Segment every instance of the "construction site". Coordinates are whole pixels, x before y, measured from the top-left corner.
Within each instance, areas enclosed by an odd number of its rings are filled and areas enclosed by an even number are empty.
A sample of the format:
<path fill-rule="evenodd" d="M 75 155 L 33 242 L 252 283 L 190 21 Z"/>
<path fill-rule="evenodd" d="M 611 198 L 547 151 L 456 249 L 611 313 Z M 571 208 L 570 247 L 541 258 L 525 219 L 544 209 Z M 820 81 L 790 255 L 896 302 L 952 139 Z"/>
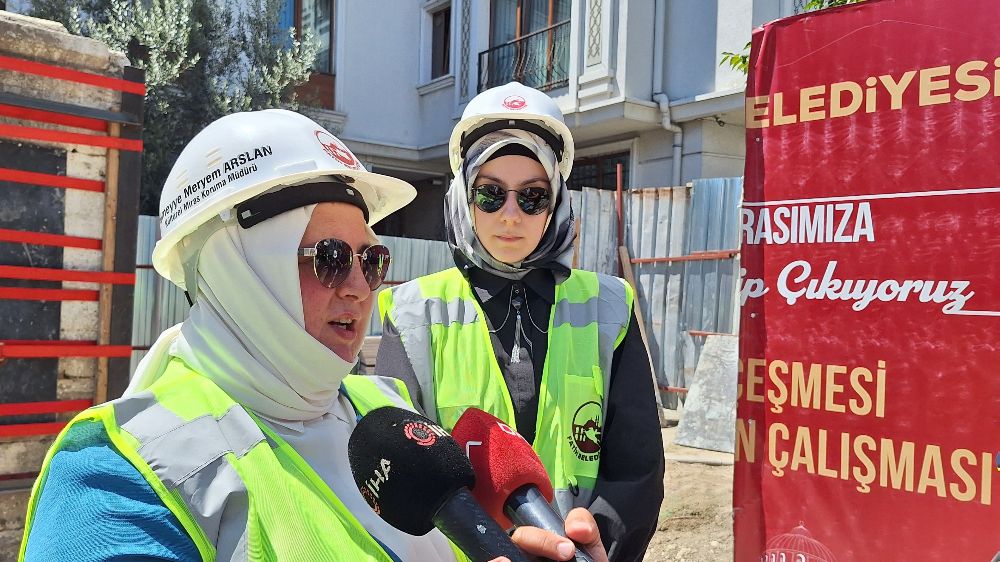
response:
<path fill-rule="evenodd" d="M 296 108 L 318 124 L 317 139 L 360 171 L 386 175 L 415 187 L 415 202 L 372 228 L 393 258 L 380 292 L 459 266 L 445 201 L 451 180 L 447 133 L 478 93 L 516 78 L 556 99 L 578 144 L 567 189 L 574 218 L 570 268 L 624 279 L 648 363 L 664 452 L 664 498 L 644 561 L 716 561 L 987 560 L 1000 554 L 995 497 L 1000 471 L 996 370 L 1000 306 L 1000 197 L 996 138 L 990 125 L 1000 114 L 1000 30 L 986 16 L 988 1 L 872 0 L 810 13 L 802 2 L 712 2 L 712 11 L 742 13 L 712 17 L 674 1 L 548 2 L 546 19 L 526 31 L 528 7 L 518 0 L 513 39 L 497 40 L 502 1 L 472 8 L 467 0 L 402 8 L 432 41 L 411 65 L 423 74 L 405 93 L 419 101 L 391 104 L 406 116 L 387 126 L 369 106 L 380 72 L 362 87 L 349 74 L 359 64 L 339 51 L 359 27 L 329 35 L 329 68 L 298 87 L 301 94 L 327 96 Z M 29 14 L 30 2 L 18 13 L 0 9 L 0 344 L 0 561 L 23 558 L 30 497 L 56 440 L 76 415 L 121 397 L 159 338 L 190 317 L 191 295 L 157 271 L 154 249 L 175 219 L 183 224 L 188 193 L 150 213 L 141 184 L 149 153 L 149 48 L 124 52 Z M 665 87 L 681 73 L 685 22 L 719 31 L 684 79 L 712 85 L 680 96 Z M 233 173 L 184 179 L 207 199 L 258 170 L 248 163 L 271 156 L 271 146 L 233 157 Z M 381 338 L 400 337 L 375 306 L 351 374 L 376 375 Z M 503 75 L 504 51 L 519 56 L 547 36 L 548 65 L 530 57 L 513 76 Z M 330 2 L 329 27 L 376 9 Z M 719 63 L 723 49 L 738 49 L 747 41 L 747 75 Z M 282 14 L 301 31 L 311 15 L 297 0 Z M 442 44 L 455 46 L 452 62 L 436 54 Z M 658 52 L 648 69 L 626 62 L 649 56 Z M 559 54 L 566 56 L 569 75 L 556 75 Z"/>

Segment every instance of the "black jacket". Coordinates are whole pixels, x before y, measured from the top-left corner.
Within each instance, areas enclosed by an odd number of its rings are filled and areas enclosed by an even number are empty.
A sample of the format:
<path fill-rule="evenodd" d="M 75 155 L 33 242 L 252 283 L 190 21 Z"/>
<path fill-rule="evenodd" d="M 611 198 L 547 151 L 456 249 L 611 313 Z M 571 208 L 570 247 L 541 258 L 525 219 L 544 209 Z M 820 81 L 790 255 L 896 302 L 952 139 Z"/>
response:
<path fill-rule="evenodd" d="M 614 353 L 601 447 L 601 463 L 590 509 L 598 523 L 603 541 L 612 562 L 640 561 L 655 531 L 663 493 L 664 464 L 662 442 L 651 374 L 645 350 L 633 312 L 626 336 Z M 520 281 L 504 279 L 469 266 L 466 271 L 475 296 L 480 303 L 489 323 L 494 350 L 514 406 L 516 423 L 520 432 L 529 442 L 533 442 L 538 408 L 538 394 L 547 346 L 546 330 L 555 292 L 555 279 L 549 270 L 533 270 Z M 396 328 L 383 317 L 383 334 L 376 362 L 376 374 L 398 378 L 406 384 L 415 403 L 422 404 L 419 385 Z M 513 303 L 521 298 L 523 336 L 520 342 L 520 361 L 512 364 L 516 317 Z"/>

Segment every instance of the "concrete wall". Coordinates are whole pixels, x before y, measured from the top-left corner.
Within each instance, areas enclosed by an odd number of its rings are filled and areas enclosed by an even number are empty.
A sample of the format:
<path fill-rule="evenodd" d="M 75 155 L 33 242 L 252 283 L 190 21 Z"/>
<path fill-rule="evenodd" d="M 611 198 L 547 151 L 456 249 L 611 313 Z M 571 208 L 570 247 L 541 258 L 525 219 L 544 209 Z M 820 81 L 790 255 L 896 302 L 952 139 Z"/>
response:
<path fill-rule="evenodd" d="M 723 52 L 741 52 L 751 36 L 754 7 L 762 2 L 745 0 L 704 0 L 697 2 L 682 0 L 667 1 L 668 6 L 666 19 L 667 33 L 666 91 L 671 99 L 684 99 L 745 86 L 745 76 L 727 66 L 720 66 Z"/>
<path fill-rule="evenodd" d="M 682 167 L 682 182 L 686 183 L 694 179 L 703 178 L 735 177 L 743 175 L 745 152 L 744 139 L 745 133 L 742 127 L 724 123 L 720 126 L 714 119 L 703 119 L 685 124 L 685 142 Z"/>
<path fill-rule="evenodd" d="M 753 2 L 752 15 L 752 23 L 754 28 L 761 26 L 766 23 L 780 18 L 790 16 L 795 14 L 795 8 L 796 0 L 756 0 Z"/>
<path fill-rule="evenodd" d="M 103 238 L 105 198 L 103 193 L 8 183 L 0 193 L 0 208 L 5 208 L 4 227 L 95 238 Z M 0 11 L 0 54 L 119 78 L 127 61 L 123 55 L 111 52 L 101 43 L 67 34 L 60 25 Z M 94 399 L 97 359 L 88 358 L 63 358 L 56 360 L 12 360 L 0 366 L 0 402 Z M 43 164 L 39 158 L 18 159 L 8 156 L 0 166 L 61 174 L 82 179 L 104 180 L 107 174 L 107 151 L 103 148 L 43 142 L 4 139 L 5 146 L 54 155 L 53 165 L 44 170 L 31 168 Z M 122 96 L 119 92 L 17 72 L 3 71 L 0 75 L 0 91 L 17 95 L 114 111 L 120 110 Z M 27 326 L 22 332 L 29 337 L 12 336 L 16 339 L 44 339 L 30 335 L 45 332 L 47 339 L 98 341 L 99 311 L 97 302 L 55 302 L 1 301 L 0 307 L 6 322 L 10 321 L 11 307 L 55 306 L 58 310 L 51 327 Z M 0 437 L 0 475 L 36 472 L 52 439 L 50 437 Z M 0 560 L 14 560 L 19 542 L 28 492 L 24 488 L 0 492 Z M 102 252 L 82 249 L 45 247 L 56 252 L 54 268 L 97 271 L 102 269 Z M 35 257 L 38 246 L 0 244 L 4 246 L 3 264 L 39 267 Z M 79 132 L 65 127 L 0 118 L 0 122 Z M 97 290 L 96 284 L 66 282 L 53 288 Z M 31 375 L 37 379 L 11 383 L 20 369 L 34 369 Z M 58 197 L 58 205 L 48 209 L 39 209 L 52 196 Z M 16 190 L 25 191 L 26 201 L 15 201 L 12 197 Z M 3 339 L 10 338 L 13 328 L 9 322 Z M 39 286 L 38 282 L 26 282 L 21 286 Z"/>
<path fill-rule="evenodd" d="M 415 88 L 421 84 L 421 20 L 423 14 L 418 2 L 395 2 L 391 8 L 380 2 L 337 1 L 337 70 L 336 101 L 338 110 L 347 110 L 348 116 L 342 135 L 343 139 L 417 148 L 444 134 L 434 129 L 444 129 L 448 125 L 435 126 L 436 119 L 424 121 L 424 117 L 439 117 L 432 111 L 438 107 L 431 103 L 427 113 Z"/>
<path fill-rule="evenodd" d="M 680 99 L 692 97 L 715 90 L 715 76 L 718 57 L 716 35 L 718 28 L 718 0 L 703 0 L 696 2 L 674 0 L 667 2 L 666 27 L 666 80 L 665 91 L 671 99 Z"/>
<path fill-rule="evenodd" d="M 735 177 L 742 175 L 745 155 L 744 142 L 744 131 L 742 127 L 726 123 L 721 124 L 713 119 L 700 119 L 683 124 L 684 142 L 682 153 L 681 184 L 700 178 Z M 671 187 L 673 134 L 660 128 L 643 132 L 633 139 L 600 145 L 584 150 L 587 156 L 615 153 L 628 150 L 632 152 L 631 164 L 633 172 L 628 187 Z"/>
<path fill-rule="evenodd" d="M 719 0 L 718 16 L 715 35 L 716 39 L 714 47 L 715 57 L 715 91 L 723 91 L 735 88 L 745 88 L 746 78 L 741 72 L 734 70 L 728 65 L 720 65 L 723 52 L 742 52 L 746 43 L 750 41 L 753 26 L 752 21 L 753 6 L 760 2 L 748 2 L 744 0 Z"/>

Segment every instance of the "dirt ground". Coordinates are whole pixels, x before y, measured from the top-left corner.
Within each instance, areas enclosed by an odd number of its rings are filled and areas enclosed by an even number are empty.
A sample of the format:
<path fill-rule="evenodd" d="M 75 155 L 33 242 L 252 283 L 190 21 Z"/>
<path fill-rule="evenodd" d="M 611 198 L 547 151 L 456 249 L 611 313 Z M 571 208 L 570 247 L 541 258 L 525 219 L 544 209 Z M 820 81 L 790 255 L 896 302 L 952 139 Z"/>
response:
<path fill-rule="evenodd" d="M 668 427 L 662 430 L 666 461 L 665 470 L 665 498 L 660 511 L 658 527 L 643 562 L 691 561 L 704 562 L 733 561 L 733 542 L 731 508 L 733 483 L 733 455 L 681 446 L 673 443 L 676 432 L 677 413 L 667 410 Z M 697 462 L 678 462 L 696 460 L 712 463 L 730 463 L 719 466 Z"/>

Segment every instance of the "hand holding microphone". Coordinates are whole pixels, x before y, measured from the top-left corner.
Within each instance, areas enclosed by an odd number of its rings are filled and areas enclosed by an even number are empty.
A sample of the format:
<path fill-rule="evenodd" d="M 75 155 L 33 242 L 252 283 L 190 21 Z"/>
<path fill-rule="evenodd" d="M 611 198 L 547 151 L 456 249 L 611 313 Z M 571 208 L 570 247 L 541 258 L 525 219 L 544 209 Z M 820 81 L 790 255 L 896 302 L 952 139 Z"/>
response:
<path fill-rule="evenodd" d="M 374 511 L 395 528 L 412 535 L 424 535 L 436 526 L 474 562 L 486 562 L 502 555 L 512 562 L 528 562 L 528 558 L 475 500 L 469 490 L 475 483 L 475 475 L 463 449 L 442 428 L 423 416 L 400 408 L 384 407 L 370 412 L 361 419 L 351 435 L 348 446 L 349 461 L 354 479 L 363 496 Z"/>
<path fill-rule="evenodd" d="M 499 419 L 479 409 L 469 408 L 457 421 L 452 433 L 457 443 L 465 449 L 477 477 L 472 493 L 486 511 L 503 527 L 518 526 L 533 526 L 566 538 L 565 521 L 550 505 L 553 495 L 553 488 L 542 462 L 526 440 Z M 595 562 L 588 553 L 577 547 L 574 560 L 580 562 Z"/>

